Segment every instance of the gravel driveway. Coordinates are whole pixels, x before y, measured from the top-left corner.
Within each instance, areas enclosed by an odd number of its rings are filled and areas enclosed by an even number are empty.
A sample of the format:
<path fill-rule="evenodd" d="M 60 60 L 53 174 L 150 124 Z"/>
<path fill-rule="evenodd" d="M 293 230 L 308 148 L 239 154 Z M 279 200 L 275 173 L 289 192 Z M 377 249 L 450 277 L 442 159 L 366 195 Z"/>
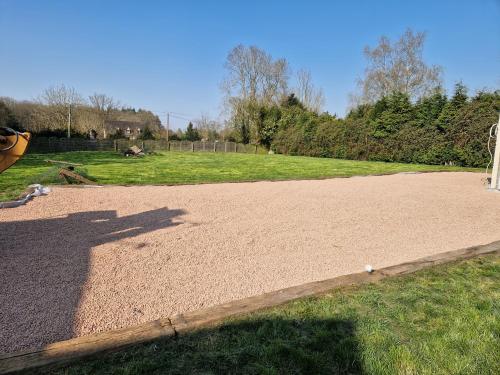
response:
<path fill-rule="evenodd" d="M 367 263 L 378 268 L 441 252 L 500 240 L 500 194 L 487 192 L 481 181 L 482 175 L 474 173 L 428 173 L 309 181 L 268 182 L 171 186 L 106 187 L 102 188 L 56 188 L 47 196 L 37 198 L 22 207 L 0 210 L 0 353 L 30 348 L 39 348 L 48 343 L 95 332 L 118 328 L 303 283 L 361 271 Z"/>

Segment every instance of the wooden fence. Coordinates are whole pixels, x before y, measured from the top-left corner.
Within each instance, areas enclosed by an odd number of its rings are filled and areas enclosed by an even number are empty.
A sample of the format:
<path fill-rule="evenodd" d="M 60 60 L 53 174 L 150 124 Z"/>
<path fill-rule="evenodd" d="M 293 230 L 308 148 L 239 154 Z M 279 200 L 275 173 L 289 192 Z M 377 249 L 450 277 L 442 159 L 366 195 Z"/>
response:
<path fill-rule="evenodd" d="M 233 142 L 209 141 L 179 141 L 153 140 L 131 140 L 125 139 L 111 140 L 107 139 L 101 140 L 93 140 L 78 138 L 56 138 L 34 137 L 30 143 L 28 153 L 54 153 L 76 151 L 110 151 L 123 152 L 128 148 L 135 145 L 141 148 L 146 152 L 163 151 L 194 152 L 224 152 L 253 153 L 264 154 L 268 152 L 265 148 L 255 145 L 237 143 Z"/>

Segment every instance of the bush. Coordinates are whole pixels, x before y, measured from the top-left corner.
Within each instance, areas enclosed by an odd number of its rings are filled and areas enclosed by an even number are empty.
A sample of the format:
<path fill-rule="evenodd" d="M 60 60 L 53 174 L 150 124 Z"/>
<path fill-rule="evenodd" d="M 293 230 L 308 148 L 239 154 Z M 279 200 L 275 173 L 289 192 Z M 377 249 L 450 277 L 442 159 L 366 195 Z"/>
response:
<path fill-rule="evenodd" d="M 258 132 L 259 139 L 255 141 L 265 145 L 273 145 L 273 150 L 283 154 L 395 162 L 438 164 L 452 162 L 457 165 L 476 167 L 483 167 L 490 161 L 487 149 L 488 133 L 490 126 L 498 121 L 498 111 L 500 107 L 500 92 L 481 92 L 471 99 L 467 97 L 465 87 L 459 83 L 451 99 L 438 92 L 413 104 L 406 95 L 396 93 L 380 100 L 372 105 L 365 104 L 351 110 L 345 119 L 338 119 L 328 114 L 319 115 L 309 111 L 294 101 L 287 101 L 280 106 L 261 109 L 259 113 Z"/>

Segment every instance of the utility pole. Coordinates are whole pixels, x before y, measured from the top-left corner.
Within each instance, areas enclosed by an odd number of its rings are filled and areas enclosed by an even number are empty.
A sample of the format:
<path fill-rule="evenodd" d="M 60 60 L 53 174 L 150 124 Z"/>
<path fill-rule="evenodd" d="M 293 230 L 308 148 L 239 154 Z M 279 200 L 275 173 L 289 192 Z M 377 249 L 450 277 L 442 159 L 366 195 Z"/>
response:
<path fill-rule="evenodd" d="M 70 138 L 71 136 L 71 104 L 69 104 L 68 107 L 68 123 L 67 134 L 67 138 Z"/>
<path fill-rule="evenodd" d="M 169 120 L 170 114 L 171 113 L 167 112 L 167 133 L 166 138 L 168 144 L 169 141 Z"/>

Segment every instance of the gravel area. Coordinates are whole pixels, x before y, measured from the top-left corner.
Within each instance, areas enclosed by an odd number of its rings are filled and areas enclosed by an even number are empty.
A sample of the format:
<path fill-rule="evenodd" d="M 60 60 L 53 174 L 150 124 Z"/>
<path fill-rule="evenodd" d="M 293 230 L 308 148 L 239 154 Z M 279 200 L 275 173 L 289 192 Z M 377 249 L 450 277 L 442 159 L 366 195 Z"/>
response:
<path fill-rule="evenodd" d="M 305 181 L 241 183 L 177 186 L 147 186 L 88 188 L 56 188 L 47 196 L 36 198 L 23 207 L 0 210 L 0 353 L 31 348 L 40 348 L 51 342 L 122 327 L 299 284 L 363 270 L 366 264 L 382 267 L 445 251 L 488 243 L 500 239 L 500 194 L 487 192 L 481 181 L 482 175 L 474 173 L 428 173 Z"/>

